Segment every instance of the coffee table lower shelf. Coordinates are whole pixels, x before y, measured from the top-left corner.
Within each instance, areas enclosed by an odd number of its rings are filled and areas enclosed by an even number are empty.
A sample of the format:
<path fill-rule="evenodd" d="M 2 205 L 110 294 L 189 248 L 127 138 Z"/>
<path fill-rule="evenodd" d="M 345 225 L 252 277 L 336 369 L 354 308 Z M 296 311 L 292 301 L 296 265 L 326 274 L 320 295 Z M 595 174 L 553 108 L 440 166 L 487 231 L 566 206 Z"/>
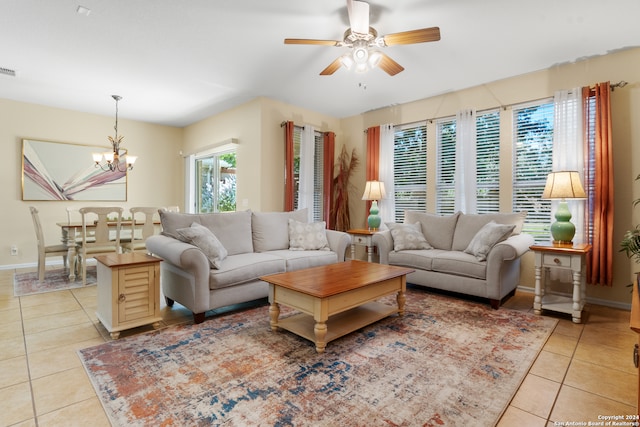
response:
<path fill-rule="evenodd" d="M 341 337 L 371 324 L 375 322 L 398 312 L 398 307 L 385 304 L 373 301 L 340 313 L 330 316 L 326 323 L 327 329 L 326 335 L 324 341 L 326 343 Z M 282 319 L 278 319 L 277 327 L 284 329 L 317 344 L 316 336 L 314 331 L 316 323 L 312 315 L 301 313 Z"/>

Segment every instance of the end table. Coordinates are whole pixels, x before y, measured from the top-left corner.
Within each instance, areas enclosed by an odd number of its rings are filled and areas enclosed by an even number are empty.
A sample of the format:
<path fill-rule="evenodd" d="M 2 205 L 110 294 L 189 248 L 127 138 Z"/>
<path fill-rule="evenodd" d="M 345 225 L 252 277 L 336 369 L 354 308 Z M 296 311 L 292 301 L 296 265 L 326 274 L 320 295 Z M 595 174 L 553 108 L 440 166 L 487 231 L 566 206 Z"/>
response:
<path fill-rule="evenodd" d="M 160 270 L 159 266 L 161 259 L 150 255 L 135 253 L 99 255 L 95 256 L 97 263 L 98 308 L 96 314 L 99 320 L 110 333 L 112 339 L 119 339 L 120 331 L 144 325 L 152 324 L 154 328 L 158 328 L 162 319 L 160 311 Z"/>
<path fill-rule="evenodd" d="M 372 231 L 368 229 L 351 229 L 346 232 L 351 235 L 351 259 L 355 261 L 356 245 L 366 246 L 367 254 L 367 261 L 372 262 L 373 249 L 372 236 L 377 231 Z"/>
<path fill-rule="evenodd" d="M 544 309 L 571 314 L 573 323 L 581 323 L 581 313 L 585 304 L 586 296 L 586 256 L 593 247 L 589 244 L 571 244 L 549 243 L 550 244 L 533 245 L 529 247 L 535 254 L 535 294 L 533 307 L 535 314 L 540 314 Z M 552 295 L 548 293 L 549 272 L 551 268 L 570 270 L 572 274 L 573 293 L 571 298 L 558 295 Z"/>

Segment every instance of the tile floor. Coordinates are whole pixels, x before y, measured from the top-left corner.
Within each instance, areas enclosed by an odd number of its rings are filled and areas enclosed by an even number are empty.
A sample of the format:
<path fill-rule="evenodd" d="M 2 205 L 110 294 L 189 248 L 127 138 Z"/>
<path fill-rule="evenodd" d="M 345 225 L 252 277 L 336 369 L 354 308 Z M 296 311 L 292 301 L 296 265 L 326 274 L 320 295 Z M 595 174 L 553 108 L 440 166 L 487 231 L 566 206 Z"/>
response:
<path fill-rule="evenodd" d="M 108 426 L 109 422 L 76 353 L 77 349 L 95 345 L 111 339 L 107 332 L 96 320 L 96 287 L 20 297 L 13 297 L 13 270 L 0 270 L 0 325 L 0 426 Z M 539 355 L 499 423 L 498 427 L 517 426 L 557 426 L 561 423 L 597 421 L 599 415 L 627 415 L 636 413 L 638 373 L 632 362 L 632 349 L 638 338 L 629 328 L 629 311 L 589 305 L 585 309 L 583 324 L 577 325 L 561 315 L 559 324 Z M 172 310 L 162 306 L 163 326 L 192 321 L 190 313 L 176 304 Z M 518 291 L 504 306 L 517 310 L 531 311 L 533 294 Z M 123 336 L 150 330 L 151 326 L 123 332 Z"/>

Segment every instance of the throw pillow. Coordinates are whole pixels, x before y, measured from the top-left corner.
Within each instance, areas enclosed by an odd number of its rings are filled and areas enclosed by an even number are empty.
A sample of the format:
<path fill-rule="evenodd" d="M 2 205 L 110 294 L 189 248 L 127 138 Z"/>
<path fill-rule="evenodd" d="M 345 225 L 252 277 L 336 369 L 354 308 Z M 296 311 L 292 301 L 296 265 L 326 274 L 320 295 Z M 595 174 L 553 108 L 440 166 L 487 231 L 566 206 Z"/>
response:
<path fill-rule="evenodd" d="M 434 249 L 427 241 L 422 232 L 420 221 L 413 224 L 395 223 L 390 222 L 385 224 L 390 230 L 394 244 L 394 251 L 428 249 Z"/>
<path fill-rule="evenodd" d="M 517 225 L 513 225 L 497 224 L 495 221 L 491 221 L 484 225 L 475 235 L 464 252 L 474 255 L 478 261 L 485 261 L 488 254 L 494 245 L 506 239 L 512 232 Z"/>
<path fill-rule="evenodd" d="M 328 251 L 330 250 L 326 234 L 326 225 L 325 221 L 310 223 L 301 222 L 291 218 L 288 220 L 289 238 L 289 250 L 321 250 Z"/>
<path fill-rule="evenodd" d="M 220 263 L 226 258 L 228 253 L 227 251 L 215 235 L 206 227 L 194 222 L 189 228 L 182 228 L 176 230 L 180 237 L 188 243 L 192 244 L 200 249 L 208 259 L 211 267 L 215 269 L 220 269 Z"/>

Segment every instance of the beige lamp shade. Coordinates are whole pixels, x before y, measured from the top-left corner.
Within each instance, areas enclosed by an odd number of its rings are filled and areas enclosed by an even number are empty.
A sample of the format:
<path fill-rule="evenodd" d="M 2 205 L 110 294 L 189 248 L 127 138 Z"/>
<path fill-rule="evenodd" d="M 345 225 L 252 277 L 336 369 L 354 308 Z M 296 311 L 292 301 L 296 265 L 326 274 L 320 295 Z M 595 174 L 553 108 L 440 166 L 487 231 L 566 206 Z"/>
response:
<path fill-rule="evenodd" d="M 548 175 L 545 187 L 543 192 L 542 199 L 582 199 L 586 198 L 586 194 L 582 185 L 578 171 L 555 171 L 557 172 L 552 172 Z"/>
<path fill-rule="evenodd" d="M 379 200 L 383 199 L 386 195 L 385 189 L 384 187 L 384 183 L 380 181 L 367 181 L 365 187 L 364 193 L 361 200 Z"/>

